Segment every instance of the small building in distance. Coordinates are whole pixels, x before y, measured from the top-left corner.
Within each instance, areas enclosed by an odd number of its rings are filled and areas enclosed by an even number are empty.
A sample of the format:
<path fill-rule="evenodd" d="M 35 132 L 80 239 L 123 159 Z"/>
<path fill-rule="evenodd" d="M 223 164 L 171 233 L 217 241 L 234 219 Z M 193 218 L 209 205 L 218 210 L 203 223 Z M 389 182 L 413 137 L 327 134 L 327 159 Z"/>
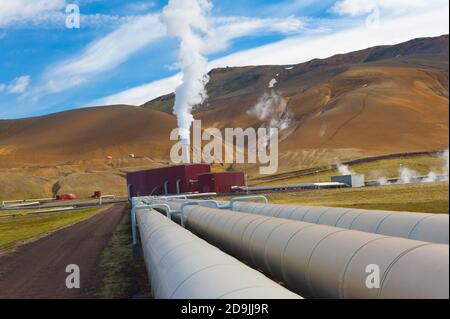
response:
<path fill-rule="evenodd" d="M 127 174 L 127 178 L 128 192 L 130 197 L 176 195 L 186 193 L 191 193 L 198 192 L 198 176 L 202 174 L 211 172 L 211 166 L 207 164 L 187 164 L 185 165 L 173 166 L 135 172 Z"/>
<path fill-rule="evenodd" d="M 213 192 L 222 194 L 231 193 L 234 186 L 235 187 L 239 187 L 246 186 L 246 181 L 244 172 L 221 172 L 219 173 L 208 173 L 202 174 L 198 176 L 198 187 L 200 193 L 206 193 Z"/>
<path fill-rule="evenodd" d="M 349 187 L 356 188 L 365 187 L 365 177 L 364 175 L 356 174 L 352 175 L 335 176 L 330 179 L 333 182 L 341 183 L 345 184 Z"/>

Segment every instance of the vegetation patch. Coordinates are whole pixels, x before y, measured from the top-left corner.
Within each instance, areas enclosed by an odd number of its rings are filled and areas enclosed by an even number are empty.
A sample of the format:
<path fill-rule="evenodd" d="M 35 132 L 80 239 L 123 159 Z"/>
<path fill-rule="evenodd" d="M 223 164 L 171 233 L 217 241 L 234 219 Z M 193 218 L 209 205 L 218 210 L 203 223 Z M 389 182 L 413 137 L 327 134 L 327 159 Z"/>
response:
<path fill-rule="evenodd" d="M 20 243 L 52 232 L 89 218 L 102 211 L 111 207 L 98 208 L 92 208 L 66 212 L 47 213 L 40 215 L 25 216 L 5 217 L 0 217 L 0 251 L 12 249 Z"/>
<path fill-rule="evenodd" d="M 370 187 L 353 189 L 349 188 L 343 189 L 321 190 L 304 191 L 284 193 L 271 194 L 267 196 L 271 203 L 282 204 L 292 204 L 310 206 L 345 207 L 350 208 L 401 211 L 449 214 L 449 183 L 444 183 L 413 184 L 405 185 L 394 185 L 379 187 Z"/>
<path fill-rule="evenodd" d="M 107 299 L 124 299 L 139 298 L 144 299 L 151 298 L 151 294 L 144 262 L 142 257 L 138 258 L 134 257 L 131 235 L 131 227 L 129 215 L 126 213 L 113 235 L 110 242 L 103 252 L 100 259 L 99 270 L 102 282 L 102 286 L 99 295 L 100 298 Z"/>
<path fill-rule="evenodd" d="M 381 178 L 385 178 L 389 179 L 394 178 L 399 178 L 400 174 L 399 170 L 402 167 L 408 168 L 414 171 L 418 176 L 425 176 L 432 171 L 438 174 L 444 174 L 443 168 L 446 163 L 444 157 L 433 155 L 425 155 L 421 156 L 401 157 L 396 158 L 386 159 L 365 163 L 348 166 L 352 172 L 365 175 L 366 181 L 373 180 L 377 180 Z M 252 184 L 263 185 L 277 185 L 320 182 L 330 182 L 332 176 L 341 175 L 335 168 L 321 172 L 309 174 L 305 176 L 294 176 L 281 179 L 263 181 L 262 179 L 253 181 Z"/>

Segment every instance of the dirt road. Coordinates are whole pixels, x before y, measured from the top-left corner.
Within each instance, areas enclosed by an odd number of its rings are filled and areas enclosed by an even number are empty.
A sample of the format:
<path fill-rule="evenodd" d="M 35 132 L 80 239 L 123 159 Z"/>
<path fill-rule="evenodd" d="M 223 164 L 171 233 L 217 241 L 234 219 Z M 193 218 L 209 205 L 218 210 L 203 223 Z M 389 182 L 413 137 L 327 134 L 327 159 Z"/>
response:
<path fill-rule="evenodd" d="M 37 241 L 21 247 L 15 252 L 0 258 L 0 298 L 95 298 L 95 294 L 99 288 L 100 282 L 97 270 L 100 254 L 107 245 L 115 229 L 125 212 L 126 204 L 119 204 L 86 220 L 64 229 L 58 231 Z M 68 275 L 65 271 L 68 264 L 78 265 L 80 269 L 80 289 L 68 289 L 65 282 Z"/>

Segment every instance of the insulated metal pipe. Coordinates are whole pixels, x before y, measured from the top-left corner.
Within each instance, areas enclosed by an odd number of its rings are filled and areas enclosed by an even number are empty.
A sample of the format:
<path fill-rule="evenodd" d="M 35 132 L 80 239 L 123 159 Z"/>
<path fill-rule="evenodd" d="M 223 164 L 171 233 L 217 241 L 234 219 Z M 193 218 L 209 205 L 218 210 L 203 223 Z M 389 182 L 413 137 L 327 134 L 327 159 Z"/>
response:
<path fill-rule="evenodd" d="M 369 210 L 326 207 L 298 206 L 288 205 L 267 205 L 252 203 L 236 202 L 233 206 L 234 210 L 242 212 L 274 217 L 282 218 L 355 230 L 378 234 L 430 242 L 448 244 L 449 242 L 449 214 L 433 214 Z"/>
<path fill-rule="evenodd" d="M 192 205 L 198 205 L 211 207 L 221 209 L 233 209 L 233 205 L 237 202 L 247 201 L 254 200 L 261 200 L 266 204 L 269 202 L 265 196 L 244 196 L 242 197 L 238 197 L 232 198 L 230 202 L 220 202 L 216 200 L 191 200 L 187 201 L 186 198 L 183 200 L 175 198 L 171 199 L 172 200 L 179 203 L 181 205 L 174 205 L 178 208 L 172 211 L 173 213 L 177 212 L 180 216 L 180 221 L 181 226 L 185 227 L 185 223 L 183 213 L 184 207 Z M 156 202 L 165 203 L 168 199 L 159 198 L 155 198 L 150 200 L 142 199 L 143 202 L 147 204 Z"/>
<path fill-rule="evenodd" d="M 306 297 L 323 298 L 449 298 L 449 246 L 363 232 L 278 218 L 222 210 L 199 206 L 186 206 L 184 210 L 187 228 L 210 243 L 238 258 L 249 263 L 253 267 L 261 270 L 272 278 L 285 283 L 288 288 Z M 367 271 L 374 268 L 374 283 L 379 283 L 379 287 L 372 287 L 366 283 L 373 277 Z"/>
<path fill-rule="evenodd" d="M 108 198 L 116 199 L 115 198 L 117 197 L 114 195 L 101 195 L 99 198 L 99 205 L 102 205 L 103 203 L 103 199 Z"/>
<path fill-rule="evenodd" d="M 301 297 L 293 293 L 266 277 L 258 271 L 254 270 L 209 244 L 152 209 L 138 208 L 137 215 L 144 257 L 150 280 L 154 297 L 158 299 L 301 299 Z"/>

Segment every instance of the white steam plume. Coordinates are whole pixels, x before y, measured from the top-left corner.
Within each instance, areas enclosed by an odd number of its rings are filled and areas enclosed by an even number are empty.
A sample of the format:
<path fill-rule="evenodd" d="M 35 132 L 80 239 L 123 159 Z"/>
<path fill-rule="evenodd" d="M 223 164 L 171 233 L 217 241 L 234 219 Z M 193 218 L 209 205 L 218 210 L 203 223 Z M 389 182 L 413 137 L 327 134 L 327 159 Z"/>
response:
<path fill-rule="evenodd" d="M 402 166 L 399 170 L 400 177 L 396 183 L 397 184 L 423 183 L 431 183 L 445 181 L 449 181 L 449 150 L 445 150 L 440 156 L 444 162 L 444 166 L 442 167 L 442 171 L 431 171 L 422 179 L 418 178 L 419 174 L 414 170 L 407 167 Z M 391 184 L 386 177 L 379 177 L 377 180 L 378 184 L 382 186 Z"/>
<path fill-rule="evenodd" d="M 337 168 L 339 171 L 341 175 L 351 175 L 355 174 L 349 169 L 349 166 L 343 164 L 339 164 L 338 163 Z"/>
<path fill-rule="evenodd" d="M 434 172 L 430 172 L 423 180 L 424 183 L 434 183 L 434 182 L 438 181 L 438 175 Z"/>
<path fill-rule="evenodd" d="M 190 137 L 190 129 L 194 119 L 192 113 L 193 107 L 204 102 L 207 97 L 205 86 L 209 82 L 207 59 L 203 54 L 205 47 L 205 40 L 208 36 L 209 30 L 208 24 L 206 16 L 212 9 L 212 3 L 208 0 L 170 0 L 168 4 L 164 9 L 161 18 L 162 22 L 166 25 L 168 34 L 172 36 L 177 37 L 180 41 L 180 45 L 178 57 L 178 62 L 182 70 L 183 76 L 182 83 L 175 90 L 176 95 L 174 109 L 174 113 L 177 117 L 180 139 L 189 141 Z"/>
<path fill-rule="evenodd" d="M 258 100 L 257 104 L 252 109 L 247 112 L 247 114 L 257 117 L 260 121 L 264 121 L 268 128 L 278 128 L 280 132 L 281 132 L 289 128 L 293 123 L 292 115 L 289 111 L 287 102 L 277 91 L 274 86 L 278 84 L 278 78 L 281 73 L 277 73 L 275 78 L 271 79 L 268 85 L 270 92 L 265 92 Z M 268 134 L 266 142 L 267 143 L 271 136 Z"/>
<path fill-rule="evenodd" d="M 400 175 L 400 180 L 399 178 L 398 184 L 408 184 L 412 183 L 417 176 L 418 175 L 416 171 L 413 170 L 406 167 L 401 167 L 399 171 Z"/>
<path fill-rule="evenodd" d="M 264 93 L 259 99 L 256 105 L 252 109 L 248 111 L 248 114 L 257 117 L 261 121 L 265 122 L 267 128 L 278 128 L 281 133 L 289 128 L 290 128 L 294 121 L 291 114 L 287 108 L 287 102 L 276 90 L 272 88 L 269 93 Z M 268 134 L 266 144 L 267 144 L 270 139 L 270 134 Z"/>
<path fill-rule="evenodd" d="M 272 79 L 269 83 L 268 89 L 269 88 L 274 88 L 275 86 L 278 82 L 276 78 Z"/>
<path fill-rule="evenodd" d="M 442 158 L 444 162 L 444 166 L 442 168 L 442 173 L 441 171 L 442 176 L 438 176 L 440 174 L 434 171 L 430 171 L 427 176 L 422 182 L 429 183 L 441 181 L 448 181 L 449 179 L 449 150 L 445 150 L 441 155 Z"/>
<path fill-rule="evenodd" d="M 390 184 L 387 178 L 385 177 L 381 177 L 377 179 L 377 181 L 378 185 L 383 186 L 389 185 Z"/>
<path fill-rule="evenodd" d="M 266 122 L 266 124 L 273 128 L 278 128 L 281 130 L 288 128 L 291 121 L 291 116 L 287 109 L 287 103 L 285 99 L 274 90 L 269 93 L 264 93 L 259 99 L 257 103 L 248 113 L 248 114 L 256 116 L 260 120 Z"/>

